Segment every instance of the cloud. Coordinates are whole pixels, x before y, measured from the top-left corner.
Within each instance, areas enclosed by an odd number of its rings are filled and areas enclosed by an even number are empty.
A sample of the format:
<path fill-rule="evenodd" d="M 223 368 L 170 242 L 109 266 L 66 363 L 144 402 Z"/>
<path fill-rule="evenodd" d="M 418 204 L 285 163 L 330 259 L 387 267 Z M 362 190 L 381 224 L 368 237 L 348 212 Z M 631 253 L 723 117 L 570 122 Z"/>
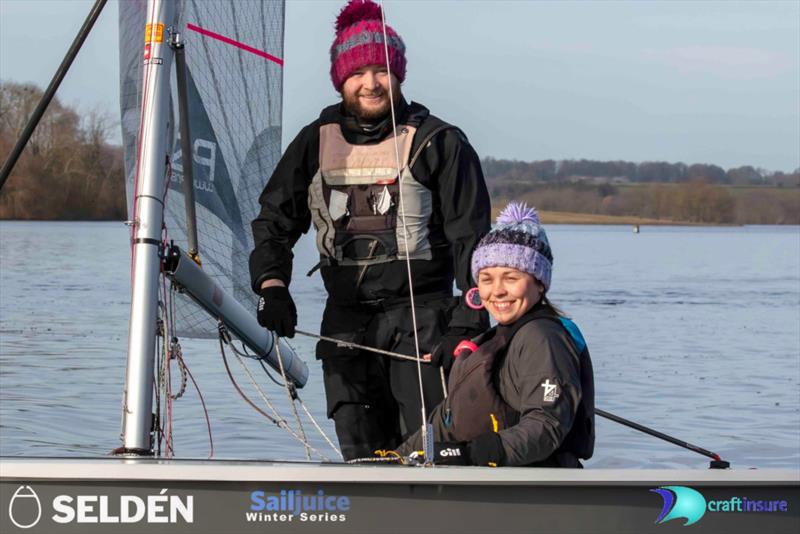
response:
<path fill-rule="evenodd" d="M 751 47 L 742 47 L 711 45 L 694 45 L 696 46 L 676 47 L 665 49 L 648 49 L 644 51 L 646 58 L 663 63 L 683 74 L 692 74 L 701 73 L 726 78 L 735 79 L 774 78 L 794 68 L 791 59 L 785 55 L 777 52 Z"/>

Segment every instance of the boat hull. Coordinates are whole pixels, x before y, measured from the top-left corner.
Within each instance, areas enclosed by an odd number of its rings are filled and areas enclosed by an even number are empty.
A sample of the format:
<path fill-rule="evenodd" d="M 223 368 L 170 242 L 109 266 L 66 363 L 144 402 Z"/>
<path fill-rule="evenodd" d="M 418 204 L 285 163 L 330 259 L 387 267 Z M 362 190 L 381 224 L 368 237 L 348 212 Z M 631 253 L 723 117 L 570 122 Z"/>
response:
<path fill-rule="evenodd" d="M 800 472 L 793 470 L 651 470 L 591 469 L 579 470 L 512 468 L 441 467 L 431 468 L 379 465 L 356 466 L 339 464 L 141 459 L 59 459 L 7 458 L 0 460 L 0 532 L 21 532 L 25 517 L 32 521 L 30 492 L 34 492 L 40 501 L 41 518 L 24 532 L 215 532 L 318 532 L 337 533 L 452 532 L 461 534 L 475 532 L 663 532 L 681 528 L 691 517 L 669 519 L 662 494 L 651 491 L 667 486 L 689 488 L 702 496 L 706 508 L 691 526 L 695 532 L 800 532 Z M 690 504 L 680 491 L 671 507 L 677 515 Z M 762 511 L 736 510 L 741 507 L 761 505 Z M 775 511 L 763 511 L 767 502 Z M 666 521 L 655 523 L 664 514 Z"/>

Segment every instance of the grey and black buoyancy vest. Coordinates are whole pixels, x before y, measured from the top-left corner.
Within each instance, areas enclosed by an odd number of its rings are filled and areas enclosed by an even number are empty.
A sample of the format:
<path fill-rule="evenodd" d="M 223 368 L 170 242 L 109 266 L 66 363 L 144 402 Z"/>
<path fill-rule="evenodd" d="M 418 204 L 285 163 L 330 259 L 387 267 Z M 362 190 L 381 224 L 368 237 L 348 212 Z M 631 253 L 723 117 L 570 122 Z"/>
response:
<path fill-rule="evenodd" d="M 457 359 L 452 368 L 449 380 L 449 391 L 443 407 L 443 420 L 448 432 L 458 441 L 470 441 L 484 433 L 509 428 L 519 421 L 520 413 L 505 402 L 496 388 L 494 381 L 495 366 L 501 355 L 505 354 L 514 336 L 522 326 L 533 320 L 551 320 L 559 323 L 566 331 L 579 356 L 582 399 L 577 409 L 572 427 L 553 456 L 557 458 L 560 453 L 567 452 L 585 460 L 592 456 L 594 447 L 594 386 L 592 365 L 586 342 L 576 324 L 567 318 L 554 315 L 546 309 L 539 308 L 522 316 L 512 327 L 501 332 L 494 329 L 475 340 L 480 344 L 475 352 Z"/>
<path fill-rule="evenodd" d="M 429 222 L 433 208 L 432 192 L 413 177 L 410 169 L 428 141 L 422 143 L 412 156 L 411 149 L 417 129 L 410 125 L 398 125 L 396 131 L 397 153 L 394 133 L 377 143 L 361 145 L 351 144 L 346 140 L 338 123 L 327 123 L 320 127 L 319 169 L 311 181 L 308 200 L 313 222 L 317 231 L 317 244 L 323 263 L 343 265 L 368 265 L 402 259 L 432 259 L 432 250 L 429 234 Z M 399 153 L 401 171 L 398 177 L 397 152 Z M 401 217 L 401 192 L 404 215 L 404 222 Z"/>

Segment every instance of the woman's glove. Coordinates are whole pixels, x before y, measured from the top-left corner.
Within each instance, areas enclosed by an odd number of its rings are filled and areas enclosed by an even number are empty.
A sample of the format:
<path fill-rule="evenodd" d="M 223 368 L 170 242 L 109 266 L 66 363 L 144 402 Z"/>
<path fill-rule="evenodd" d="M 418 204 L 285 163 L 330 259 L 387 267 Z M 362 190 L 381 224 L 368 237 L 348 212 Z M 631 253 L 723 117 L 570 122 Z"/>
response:
<path fill-rule="evenodd" d="M 257 311 L 257 318 L 260 325 L 272 331 L 279 336 L 291 338 L 295 336 L 295 329 L 297 322 L 297 314 L 295 304 L 287 288 L 283 286 L 271 286 L 260 289 L 261 298 L 259 299 Z"/>
<path fill-rule="evenodd" d="M 505 452 L 502 445 L 502 441 L 499 434 L 495 432 L 486 432 L 470 442 L 468 445 L 470 464 L 478 466 L 490 466 L 497 467 L 505 464 Z"/>
<path fill-rule="evenodd" d="M 454 351 L 461 341 L 471 339 L 476 333 L 471 329 L 460 327 L 449 328 L 441 338 L 439 343 L 435 346 L 431 352 L 431 365 L 443 367 L 446 374 L 448 374 L 454 362 Z"/>
<path fill-rule="evenodd" d="M 469 465 L 469 452 L 466 442 L 434 442 L 434 463 L 438 465 Z"/>

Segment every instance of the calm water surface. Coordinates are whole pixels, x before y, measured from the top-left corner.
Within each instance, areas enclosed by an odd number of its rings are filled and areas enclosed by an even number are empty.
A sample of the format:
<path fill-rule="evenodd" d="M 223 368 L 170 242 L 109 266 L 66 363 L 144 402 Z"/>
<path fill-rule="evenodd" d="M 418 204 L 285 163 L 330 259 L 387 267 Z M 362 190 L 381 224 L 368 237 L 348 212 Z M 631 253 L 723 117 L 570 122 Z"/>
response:
<path fill-rule="evenodd" d="M 588 341 L 595 366 L 597 406 L 718 452 L 738 467 L 800 467 L 800 227 L 693 228 L 648 228 L 635 236 L 628 227 L 550 226 L 548 230 L 556 258 L 551 297 L 579 323 Z M 71 456 L 101 456 L 119 445 L 122 391 L 125 369 L 130 286 L 128 234 L 122 223 L 0 222 L 0 455 Z M 227 378 L 216 341 L 183 340 L 183 352 L 208 405 L 216 458 L 304 458 L 303 448 L 256 413 L 239 398 Z M 703 457 L 598 418 L 597 449 L 589 467 L 704 467 Z M 197 392 L 192 387 L 174 404 L 175 450 L 179 457 L 207 457 L 209 450 L 207 429 Z M 314 243 L 307 236 L 298 244 L 293 295 L 299 306 L 299 328 L 317 332 L 324 302 L 321 280 L 302 276 L 315 262 Z M 319 362 L 313 359 L 313 341 L 298 336 L 292 344 L 310 366 L 310 383 L 300 394 L 331 436 L 333 426 L 326 420 Z M 284 392 L 258 373 L 262 387 L 288 420 L 292 420 Z M 237 379 L 243 387 L 249 387 L 247 376 L 234 361 Z"/>

